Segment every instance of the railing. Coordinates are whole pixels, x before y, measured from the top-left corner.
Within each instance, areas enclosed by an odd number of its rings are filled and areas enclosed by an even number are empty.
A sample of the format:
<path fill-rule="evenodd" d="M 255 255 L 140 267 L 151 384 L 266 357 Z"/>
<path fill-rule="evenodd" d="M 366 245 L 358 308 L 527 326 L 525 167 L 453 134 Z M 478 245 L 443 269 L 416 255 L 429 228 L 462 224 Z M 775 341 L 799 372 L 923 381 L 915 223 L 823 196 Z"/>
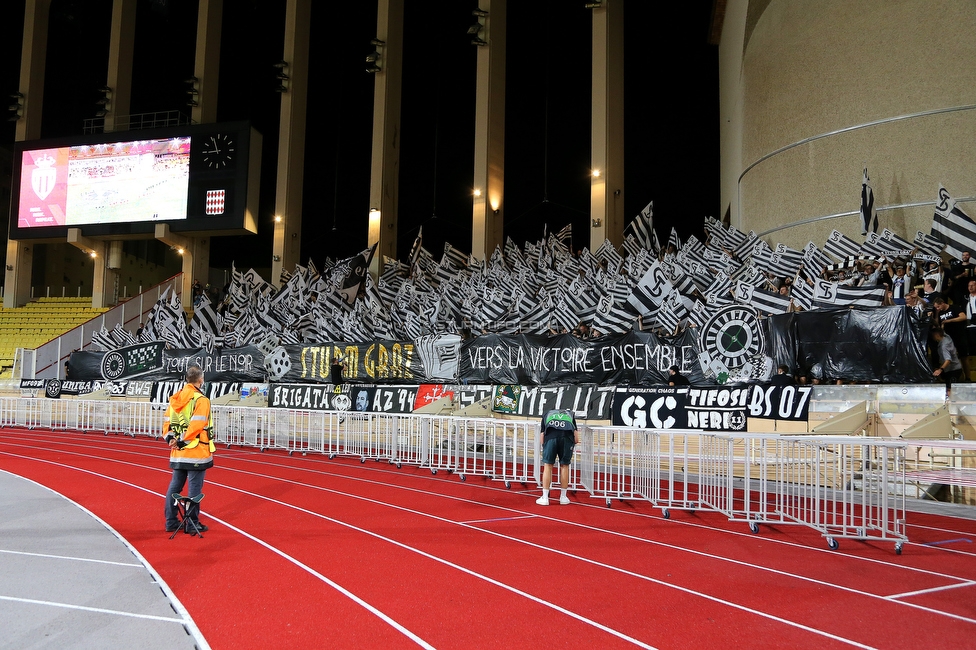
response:
<path fill-rule="evenodd" d="M 832 550 L 840 539 L 870 539 L 893 542 L 897 554 L 906 540 L 906 467 L 917 467 L 906 460 L 909 441 L 861 437 L 785 436 L 767 434 L 653 430 L 582 426 L 571 485 L 599 498 L 641 500 L 661 509 L 667 518 L 671 509 L 685 509 L 721 515 L 728 520 L 744 522 L 757 534 L 761 525 L 798 525 L 811 528 L 824 537 Z M 478 475 L 505 484 L 539 482 L 541 463 L 537 422 L 432 415 L 305 411 L 255 407 L 213 406 L 213 429 L 216 442 L 307 454 L 312 452 L 428 468 L 434 473 L 443 468 L 463 480 Z M 162 432 L 164 404 L 115 400 L 66 400 L 0 397 L 0 426 L 159 437 Z M 956 442 L 938 452 L 976 453 L 975 443 Z"/>
<path fill-rule="evenodd" d="M 121 131 L 168 127 L 192 124 L 193 120 L 178 110 L 170 110 L 117 116 L 113 117 L 112 131 Z M 104 132 L 107 117 L 85 118 L 83 125 L 83 132 L 87 134 Z"/>
<path fill-rule="evenodd" d="M 17 355 L 21 360 L 19 377 L 45 379 L 55 378 L 64 379 L 63 365 L 72 351 L 85 349 L 91 342 L 92 333 L 98 331 L 103 327 L 109 330 L 120 324 L 124 329 L 135 329 L 140 322 L 144 322 L 145 317 L 166 289 L 170 288 L 180 297 L 182 293 L 182 272 L 181 272 L 65 333 L 32 351 L 23 350 Z"/>

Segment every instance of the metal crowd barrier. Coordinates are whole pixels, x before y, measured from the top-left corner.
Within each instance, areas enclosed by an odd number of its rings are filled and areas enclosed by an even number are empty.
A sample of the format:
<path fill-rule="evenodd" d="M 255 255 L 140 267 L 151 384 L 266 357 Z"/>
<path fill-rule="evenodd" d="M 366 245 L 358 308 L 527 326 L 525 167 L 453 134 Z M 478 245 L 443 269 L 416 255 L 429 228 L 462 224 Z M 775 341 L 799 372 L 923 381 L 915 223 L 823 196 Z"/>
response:
<path fill-rule="evenodd" d="M 893 541 L 899 554 L 905 541 L 906 442 L 876 438 L 825 437 L 767 434 L 740 434 L 669 430 L 639 430 L 615 427 L 583 428 L 582 433 L 582 481 L 591 496 L 605 498 L 609 507 L 612 498 L 646 500 L 670 517 L 670 509 L 709 510 L 723 514 L 729 521 L 744 521 L 753 533 L 759 533 L 760 524 L 799 524 L 818 530 L 832 550 L 838 548 L 838 539 L 871 539 Z"/>
<path fill-rule="evenodd" d="M 712 510 L 732 521 L 745 521 L 755 533 L 761 524 L 795 524 L 810 527 L 825 537 L 830 548 L 837 548 L 837 539 L 872 539 L 893 541 L 900 554 L 905 537 L 906 448 L 920 443 L 880 438 L 742 433 L 713 433 L 689 430 L 652 430 L 582 425 L 569 487 L 584 490 L 610 505 L 613 498 L 647 501 L 669 518 L 671 509 Z M 235 406 L 212 407 L 215 438 L 217 443 L 296 452 L 347 456 L 429 468 L 457 474 L 462 481 L 472 474 L 510 483 L 542 482 L 538 422 L 452 416 L 292 410 Z M 0 398 L 0 426 L 36 427 L 160 437 L 165 406 L 148 402 Z M 956 465 L 971 472 L 972 454 Z"/>

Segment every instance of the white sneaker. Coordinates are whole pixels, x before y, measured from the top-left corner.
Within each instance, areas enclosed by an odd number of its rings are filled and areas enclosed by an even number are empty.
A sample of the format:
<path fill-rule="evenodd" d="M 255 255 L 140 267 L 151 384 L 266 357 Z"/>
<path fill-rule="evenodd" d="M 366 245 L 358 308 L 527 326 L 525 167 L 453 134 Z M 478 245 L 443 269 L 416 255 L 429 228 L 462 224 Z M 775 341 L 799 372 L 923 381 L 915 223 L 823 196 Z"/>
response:
<path fill-rule="evenodd" d="M 535 501 L 537 504 L 543 506 L 548 506 L 549 504 L 549 500 L 547 495 L 544 495 Z"/>
<path fill-rule="evenodd" d="M 569 498 L 567 497 L 569 496 L 560 496 L 559 503 L 562 505 L 567 505 L 571 503 Z"/>

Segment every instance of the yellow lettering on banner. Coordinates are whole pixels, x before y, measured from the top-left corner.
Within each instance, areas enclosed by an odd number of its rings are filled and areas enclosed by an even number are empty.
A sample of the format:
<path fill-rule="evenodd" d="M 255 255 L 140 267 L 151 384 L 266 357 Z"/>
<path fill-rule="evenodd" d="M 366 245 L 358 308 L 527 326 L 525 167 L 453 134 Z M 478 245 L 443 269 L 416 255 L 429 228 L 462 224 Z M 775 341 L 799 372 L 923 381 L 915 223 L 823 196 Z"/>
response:
<path fill-rule="evenodd" d="M 389 355 L 386 347 L 379 343 L 377 353 L 377 374 L 379 378 L 388 378 L 390 375 L 389 360 Z"/>
<path fill-rule="evenodd" d="M 410 369 L 411 365 L 414 348 L 414 345 L 409 343 L 404 343 L 402 347 L 403 373 L 403 378 L 414 378 Z"/>
<path fill-rule="evenodd" d="M 326 346 L 322 348 L 319 363 L 319 376 L 323 378 L 328 378 L 331 374 L 331 360 L 332 356 L 330 348 L 332 346 Z"/>
<path fill-rule="evenodd" d="M 316 366 L 320 350 L 319 346 L 310 348 L 311 356 L 311 376 L 314 377 L 316 376 Z"/>
<path fill-rule="evenodd" d="M 393 371 L 394 377 L 402 378 L 404 370 L 403 369 L 402 351 L 399 343 L 394 343 L 391 352 L 391 360 L 390 360 Z"/>
<path fill-rule="evenodd" d="M 301 377 L 304 378 L 307 376 L 306 355 L 307 348 L 302 348 L 300 355 L 300 359 L 302 368 Z"/>
<path fill-rule="evenodd" d="M 355 377 L 356 375 L 359 362 L 359 346 L 346 346 L 344 355 L 346 358 L 347 368 L 351 369 L 350 377 Z"/>

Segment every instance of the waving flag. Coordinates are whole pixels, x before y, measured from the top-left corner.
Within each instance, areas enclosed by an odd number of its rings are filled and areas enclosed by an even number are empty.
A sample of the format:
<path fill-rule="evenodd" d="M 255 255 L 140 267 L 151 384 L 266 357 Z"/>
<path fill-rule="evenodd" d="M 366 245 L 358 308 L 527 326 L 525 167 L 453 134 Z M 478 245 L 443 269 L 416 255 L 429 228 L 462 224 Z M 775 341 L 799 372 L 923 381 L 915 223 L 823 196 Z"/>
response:
<path fill-rule="evenodd" d="M 877 214 L 874 209 L 874 198 L 872 189 L 868 183 L 869 179 L 866 166 L 863 171 L 860 211 L 862 224 L 862 235 L 866 235 L 869 228 L 875 233 L 878 231 L 878 219 Z"/>
<path fill-rule="evenodd" d="M 947 253 L 955 259 L 960 259 L 963 252 L 976 253 L 976 223 L 957 206 L 944 187 L 940 186 L 938 199 L 933 219 L 933 223 L 931 232 L 932 236 L 945 244 Z"/>

